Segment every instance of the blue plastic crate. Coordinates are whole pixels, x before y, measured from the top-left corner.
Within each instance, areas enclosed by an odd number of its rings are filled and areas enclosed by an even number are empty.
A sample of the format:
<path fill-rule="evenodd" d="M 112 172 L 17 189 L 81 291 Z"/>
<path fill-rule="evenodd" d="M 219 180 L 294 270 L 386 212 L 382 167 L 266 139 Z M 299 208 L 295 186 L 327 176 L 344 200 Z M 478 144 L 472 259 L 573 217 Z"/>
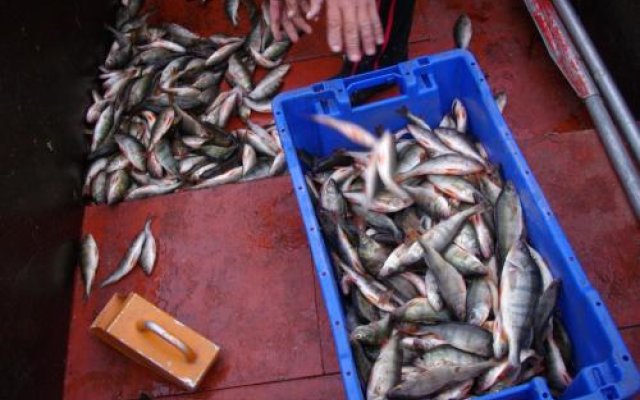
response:
<path fill-rule="evenodd" d="M 310 115 L 320 113 L 355 122 L 373 131 L 379 124 L 394 131 L 406 125 L 406 120 L 396 112 L 404 105 L 430 123 L 436 126 L 443 114 L 448 112 L 453 99 L 460 98 L 468 110 L 469 129 L 486 148 L 493 163 L 501 166 L 506 179 L 513 181 L 522 200 L 529 240 L 548 262 L 554 276 L 561 278 L 563 283 L 559 305 L 559 312 L 572 340 L 574 352 L 574 363 L 578 371 L 571 386 L 562 394 L 562 399 L 602 399 L 611 400 L 631 397 L 640 390 L 640 375 L 602 300 L 587 278 L 495 103 L 490 89 L 473 56 L 466 51 L 456 50 L 432 56 L 421 57 L 392 67 L 345 79 L 329 81 L 279 95 L 274 101 L 275 117 L 307 234 L 335 340 L 335 346 L 347 397 L 352 400 L 364 399 L 348 340 L 341 298 L 328 253 L 303 175 L 304 171 L 295 151 L 300 148 L 314 155 L 323 156 L 338 148 L 356 149 L 355 145 L 336 132 L 312 122 Z M 547 399 L 551 396 L 545 380 L 536 377 L 531 382 L 484 397 L 494 399 Z M 395 82 L 401 95 L 356 107 L 351 106 L 349 95 L 357 90 Z"/>

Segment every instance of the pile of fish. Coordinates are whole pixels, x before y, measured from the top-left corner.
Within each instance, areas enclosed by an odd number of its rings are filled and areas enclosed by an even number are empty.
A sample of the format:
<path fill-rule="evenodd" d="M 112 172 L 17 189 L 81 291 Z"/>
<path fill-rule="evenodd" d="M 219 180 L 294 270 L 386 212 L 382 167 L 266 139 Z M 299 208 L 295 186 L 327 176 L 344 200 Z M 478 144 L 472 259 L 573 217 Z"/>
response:
<path fill-rule="evenodd" d="M 113 284 L 117 282 L 131 272 L 136 265 L 140 265 L 146 275 L 151 275 L 155 266 L 157 257 L 157 245 L 151 229 L 152 219 L 147 219 L 143 228 L 136 236 L 118 265 L 111 275 L 102 282 L 101 287 Z M 81 245 L 80 263 L 81 273 L 84 283 L 86 297 L 88 298 L 90 294 L 99 263 L 99 251 L 97 243 L 92 234 L 88 234 L 83 237 Z"/>
<path fill-rule="evenodd" d="M 281 62 L 291 44 L 290 40 L 273 41 L 269 27 L 270 22 L 267 10 L 252 13 L 252 28 L 246 38 L 217 34 L 207 37 L 201 37 L 177 24 L 150 26 L 147 22 L 149 14 L 140 15 L 142 0 L 124 0 L 118 11 L 115 27 L 108 27 L 115 39 L 101 68 L 102 92 L 93 90 L 93 102 L 86 114 L 86 121 L 91 127 L 89 164 L 83 190 L 85 197 L 96 203 L 114 204 L 123 200 L 136 199 L 183 190 L 210 187 L 232 182 L 250 180 L 277 175 L 285 171 L 285 160 L 274 124 L 262 126 L 249 120 L 252 112 L 271 114 L 271 100 L 277 93 L 290 66 Z M 225 129 L 231 117 L 236 114 L 244 121 L 246 128 L 229 131 Z M 254 84 L 253 76 L 257 66 L 268 70 L 263 79 Z M 222 90 L 224 79 L 228 84 L 228 90 Z"/>
<path fill-rule="evenodd" d="M 306 179 L 345 299 L 345 311 L 353 352 L 368 399 L 459 399 L 503 389 L 543 374 L 554 390 L 563 391 L 570 383 L 571 345 L 560 321 L 553 315 L 560 288 L 560 281 L 554 278 L 542 257 L 527 241 L 521 201 L 512 183 L 503 181 L 497 168 L 491 164 L 482 145 L 474 142 L 468 132 L 467 112 L 462 102 L 455 99 L 451 110 L 435 130 L 407 108 L 398 111 L 407 119 L 407 126 L 396 133 L 385 131 L 374 134 L 355 124 L 323 115 L 314 116 L 315 121 L 336 130 L 367 150 L 363 151 L 338 150 L 324 159 L 300 152 L 307 169 Z"/>

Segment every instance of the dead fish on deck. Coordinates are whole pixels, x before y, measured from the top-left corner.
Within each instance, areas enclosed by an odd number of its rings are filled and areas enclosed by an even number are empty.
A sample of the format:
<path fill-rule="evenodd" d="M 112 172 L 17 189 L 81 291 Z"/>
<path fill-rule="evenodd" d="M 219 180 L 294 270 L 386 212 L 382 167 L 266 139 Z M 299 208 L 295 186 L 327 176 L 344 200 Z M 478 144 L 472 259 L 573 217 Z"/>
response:
<path fill-rule="evenodd" d="M 117 23 L 108 29 L 115 39 L 100 70 L 101 90 L 92 91 L 92 103 L 85 115 L 86 122 L 92 126 L 90 145 L 92 163 L 87 171 L 82 193 L 94 202 L 112 205 L 124 200 L 140 199 L 185 190 L 212 187 L 241 180 L 246 181 L 282 174 L 286 167 L 284 153 L 278 140 L 270 134 L 266 136 L 252 131 L 263 128 L 256 124 L 234 131 L 227 131 L 226 126 L 235 115 L 246 121 L 252 112 L 271 113 L 271 100 L 278 93 L 290 66 L 280 64 L 291 45 L 290 40 L 264 42 L 266 29 L 253 0 L 225 0 L 224 8 L 233 24 L 238 24 L 238 10 L 242 2 L 250 12 L 251 28 L 248 37 L 219 34 L 203 37 L 175 23 L 152 26 L 148 24 L 148 14 L 140 15 L 143 0 L 127 0 L 117 9 Z M 259 157 L 251 170 L 244 171 L 244 178 L 238 175 L 239 158 L 235 160 L 236 148 L 250 145 Z M 188 163 L 182 160 L 203 156 L 210 164 L 209 170 L 196 174 L 192 171 L 186 176 Z M 255 64 L 270 71 L 260 82 L 252 82 Z M 227 91 L 220 91 L 223 76 L 232 87 Z M 230 160 L 220 164 L 221 158 Z"/>
<path fill-rule="evenodd" d="M 80 263 L 82 276 L 84 281 L 85 295 L 89 297 L 95 276 L 99 263 L 99 252 L 97 244 L 95 240 L 91 234 L 88 234 L 83 237 L 81 245 Z"/>
<path fill-rule="evenodd" d="M 457 20 L 454 26 L 454 40 L 456 47 L 463 49 L 467 49 L 471 41 L 472 35 L 472 24 L 470 18 L 466 14 L 462 14 Z"/>

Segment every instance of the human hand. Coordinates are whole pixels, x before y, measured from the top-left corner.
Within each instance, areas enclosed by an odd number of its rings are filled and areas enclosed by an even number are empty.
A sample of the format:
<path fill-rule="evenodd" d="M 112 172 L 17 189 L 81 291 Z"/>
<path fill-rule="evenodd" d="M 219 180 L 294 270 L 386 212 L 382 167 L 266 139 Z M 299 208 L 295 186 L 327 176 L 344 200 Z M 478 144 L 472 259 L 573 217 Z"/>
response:
<path fill-rule="evenodd" d="M 332 51 L 339 52 L 344 50 L 349 60 L 355 63 L 361 59 L 363 50 L 366 55 L 374 55 L 376 50 L 376 44 L 381 45 L 384 41 L 384 36 L 375 0 L 327 0 L 327 40 Z"/>
<path fill-rule="evenodd" d="M 299 36 L 298 31 L 302 31 L 308 34 L 312 33 L 312 29 L 303 16 L 313 9 L 308 0 L 271 0 L 269 10 L 271 22 L 271 29 L 275 40 L 279 41 L 283 39 L 283 35 L 282 30 L 284 30 L 291 41 L 296 42 L 299 40 Z M 314 3 L 320 0 L 310 0 Z"/>

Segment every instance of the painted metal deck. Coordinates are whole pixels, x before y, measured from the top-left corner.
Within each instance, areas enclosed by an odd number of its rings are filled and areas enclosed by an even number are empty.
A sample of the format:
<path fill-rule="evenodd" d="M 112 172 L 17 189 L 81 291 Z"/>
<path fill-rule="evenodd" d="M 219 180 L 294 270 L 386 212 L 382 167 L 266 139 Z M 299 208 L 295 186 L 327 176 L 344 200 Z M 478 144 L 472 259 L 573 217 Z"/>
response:
<path fill-rule="evenodd" d="M 101 264 L 96 281 L 101 282 L 113 269 L 148 215 L 155 217 L 154 229 L 159 245 L 158 265 L 151 279 L 138 270 L 113 287 L 95 290 L 88 302 L 83 301 L 80 278 L 76 275 L 65 384 L 65 399 L 138 399 L 141 393 L 166 399 L 231 400 L 343 399 L 342 387 L 330 332 L 289 177 L 285 177 L 125 203 L 114 207 L 87 207 L 83 231 L 93 233 L 101 248 Z M 522 1 L 420 0 L 417 5 L 410 51 L 412 56 L 435 53 L 452 47 L 451 25 L 463 10 L 469 14 L 474 22 L 474 36 L 471 47 L 494 90 L 505 90 L 510 98 L 504 115 L 594 286 L 599 290 L 637 361 L 640 355 L 640 231 L 586 112 L 548 56 Z M 91 337 L 87 329 L 90 323 L 113 293 L 134 290 L 222 346 L 221 359 L 207 377 L 198 393 L 189 394 L 151 374 Z M 339 69 L 341 59 L 329 53 L 321 21 L 314 35 L 304 38 L 288 55 L 293 66 L 284 89 L 298 87 L 326 79 Z M 195 1 L 156 1 L 149 5 L 156 21 L 176 21 L 202 34 L 232 30 L 222 12 L 222 1 L 211 1 L 204 7 Z"/>

